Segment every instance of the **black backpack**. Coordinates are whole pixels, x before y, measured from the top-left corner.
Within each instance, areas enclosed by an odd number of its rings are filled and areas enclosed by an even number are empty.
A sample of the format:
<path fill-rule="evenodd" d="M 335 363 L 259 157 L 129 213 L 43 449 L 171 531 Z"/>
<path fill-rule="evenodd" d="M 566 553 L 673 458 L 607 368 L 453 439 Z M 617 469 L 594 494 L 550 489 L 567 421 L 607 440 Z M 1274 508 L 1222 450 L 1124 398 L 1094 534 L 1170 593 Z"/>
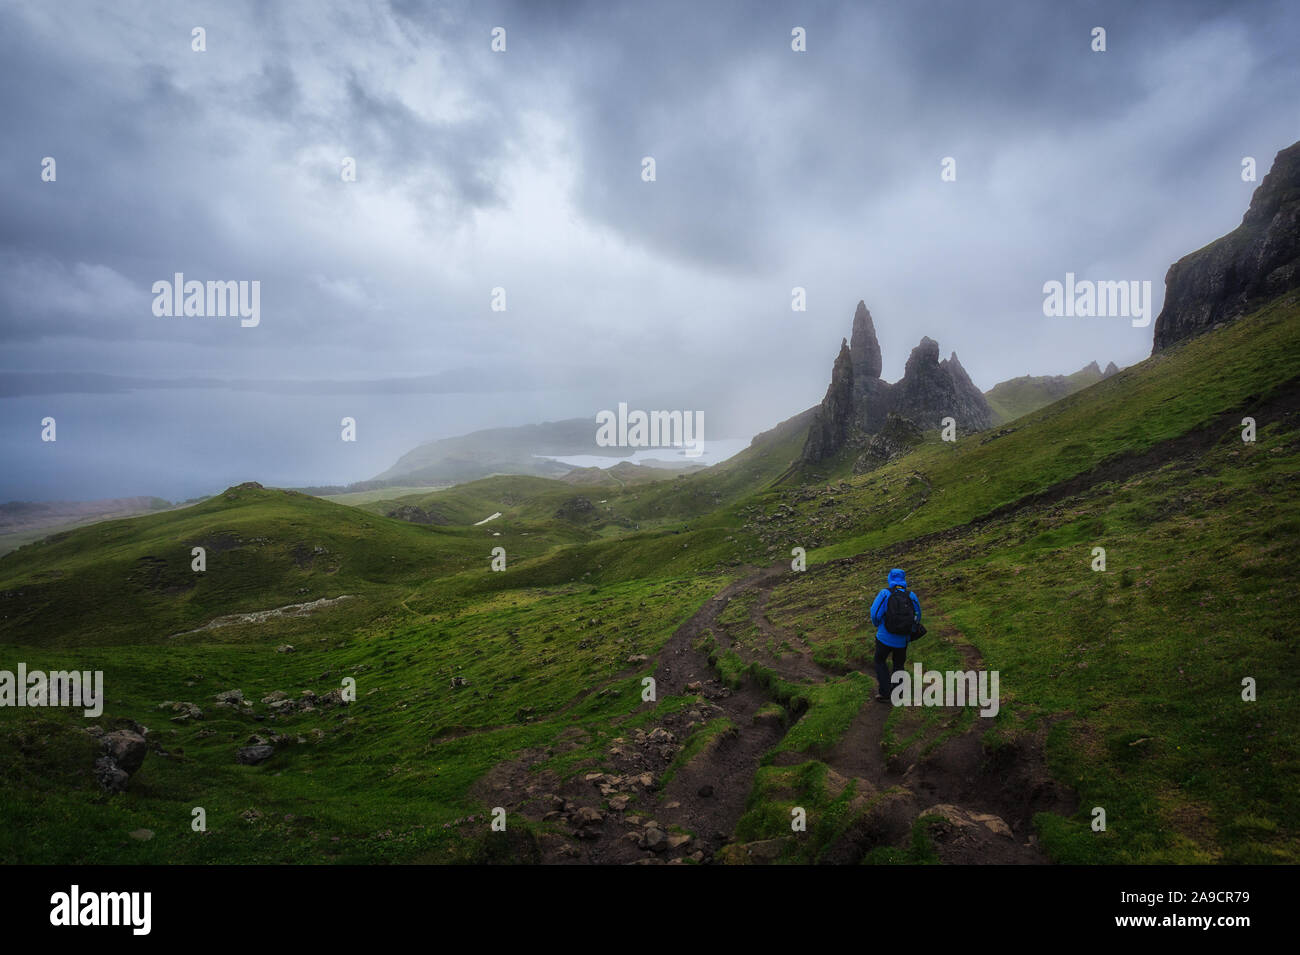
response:
<path fill-rule="evenodd" d="M 891 588 L 884 611 L 883 622 L 886 632 L 900 636 L 911 636 L 915 629 L 915 608 L 907 588 L 901 585 Z"/>

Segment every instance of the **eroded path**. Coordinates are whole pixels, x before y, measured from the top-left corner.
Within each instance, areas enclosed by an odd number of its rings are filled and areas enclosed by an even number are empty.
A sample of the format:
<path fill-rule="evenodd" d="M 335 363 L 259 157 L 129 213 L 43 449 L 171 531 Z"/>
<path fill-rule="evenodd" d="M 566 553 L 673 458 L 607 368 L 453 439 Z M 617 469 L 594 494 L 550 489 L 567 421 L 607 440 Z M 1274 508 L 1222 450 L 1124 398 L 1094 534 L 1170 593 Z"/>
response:
<path fill-rule="evenodd" d="M 685 697 L 695 702 L 613 739 L 603 757 L 591 760 L 591 770 L 562 779 L 548 771 L 530 771 L 545 755 L 534 750 L 496 768 L 479 786 L 479 796 L 549 825 L 541 839 L 542 861 L 588 863 L 766 861 L 781 855 L 789 836 L 738 845 L 733 836 L 753 792 L 756 774 L 767 756 L 804 714 L 785 711 L 751 673 L 729 688 L 709 659 L 724 651 L 803 688 L 862 676 L 829 671 L 814 659 L 813 648 L 797 634 L 783 632 L 766 615 L 767 602 L 775 586 L 795 578 L 785 563 L 752 572 L 720 590 L 681 625 L 660 651 L 655 675 L 659 699 Z M 793 766 L 816 760 L 827 765 L 827 787 L 836 793 L 853 784 L 851 822 L 819 854 L 818 861 L 853 863 L 878 846 L 906 847 L 919 816 L 938 816 L 928 830 L 942 862 L 1035 864 L 1047 862 L 1032 834 L 1032 815 L 1039 811 L 1072 812 L 1071 795 L 1053 784 L 1042 763 L 1041 738 L 987 754 L 981 739 L 986 726 L 967 709 L 905 710 L 890 724 L 895 737 L 906 742 L 888 756 L 883 743 L 892 709 L 870 694 L 837 740 L 819 752 L 775 752 L 770 765 Z M 968 670 L 982 667 L 979 651 L 933 610 L 931 639 L 956 645 Z M 586 732 L 574 726 L 561 735 L 562 745 L 576 749 L 585 743 Z"/>

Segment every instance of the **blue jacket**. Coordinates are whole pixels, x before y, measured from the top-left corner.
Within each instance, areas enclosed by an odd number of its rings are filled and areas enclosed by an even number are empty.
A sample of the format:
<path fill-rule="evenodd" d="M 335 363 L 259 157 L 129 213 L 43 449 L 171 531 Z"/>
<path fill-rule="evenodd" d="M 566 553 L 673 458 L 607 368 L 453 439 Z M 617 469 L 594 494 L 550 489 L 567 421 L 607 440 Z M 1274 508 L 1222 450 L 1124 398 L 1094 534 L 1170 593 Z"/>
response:
<path fill-rule="evenodd" d="M 888 587 L 878 593 L 870 609 L 870 621 L 877 626 L 876 638 L 882 643 L 891 647 L 905 647 L 908 643 L 908 637 L 903 635 L 895 635 L 886 630 L 883 621 L 888 598 L 890 592 L 889 588 L 898 585 L 907 586 L 906 576 L 903 570 L 895 568 L 890 571 L 888 578 Z M 909 589 L 908 593 L 915 608 L 915 617 L 918 623 L 921 619 L 921 607 L 916 594 Z"/>

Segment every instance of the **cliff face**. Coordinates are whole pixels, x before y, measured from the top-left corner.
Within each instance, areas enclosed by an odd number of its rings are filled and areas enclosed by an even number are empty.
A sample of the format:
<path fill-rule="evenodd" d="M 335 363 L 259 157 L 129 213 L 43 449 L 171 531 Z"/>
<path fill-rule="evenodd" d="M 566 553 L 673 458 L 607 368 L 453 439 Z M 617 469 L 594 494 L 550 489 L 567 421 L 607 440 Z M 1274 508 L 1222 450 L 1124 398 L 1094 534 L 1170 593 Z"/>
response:
<path fill-rule="evenodd" d="M 891 413 L 887 417 L 883 426 L 869 441 L 866 448 L 854 462 L 853 471 L 856 475 L 871 470 L 909 451 L 923 439 L 922 429 L 907 418 Z"/>
<path fill-rule="evenodd" d="M 801 458 L 812 463 L 831 457 L 855 437 L 879 434 L 893 414 L 921 428 L 939 428 L 941 419 L 950 416 L 956 419 L 959 431 L 969 432 L 991 427 L 993 416 L 991 409 L 954 354 L 940 362 L 938 343 L 927 337 L 910 354 L 903 379 L 892 385 L 881 379 L 882 355 L 870 314 L 863 302 L 859 302 L 853 321 L 851 345 L 843 342 L 833 368 L 831 385 L 815 417 Z"/>
<path fill-rule="evenodd" d="M 906 364 L 904 377 L 894 388 L 895 398 L 892 409 L 896 414 L 910 419 L 923 428 L 938 428 L 942 418 L 950 416 L 955 419 L 959 430 L 967 432 L 986 429 L 992 422 L 992 413 L 983 395 L 973 384 L 953 353 L 949 359 L 939 361 L 939 344 L 926 336 L 911 353 Z"/>
<path fill-rule="evenodd" d="M 853 426 L 853 373 L 851 353 L 847 342 L 842 341 L 841 348 L 833 366 L 831 383 L 821 404 L 815 413 L 803 451 L 803 459 L 811 461 L 820 461 L 836 453 L 847 441 Z"/>
<path fill-rule="evenodd" d="M 1300 287 L 1300 141 L 1278 153 L 1272 167 L 1255 192 L 1239 228 L 1198 251 L 1184 257 L 1170 267 L 1167 274 L 1165 302 L 1154 328 L 1153 353 L 1174 343 L 1200 334 L 1222 323 L 1230 322 L 1286 291 Z"/>
<path fill-rule="evenodd" d="M 973 382 L 959 361 L 955 351 L 939 365 L 953 381 L 953 407 L 949 412 L 956 420 L 958 429 L 962 431 L 976 431 L 991 427 L 993 423 L 993 413 L 984 395 Z"/>
<path fill-rule="evenodd" d="M 863 300 L 857 306 L 853 321 L 850 345 L 855 379 L 879 379 L 882 369 L 882 355 L 870 313 Z"/>
<path fill-rule="evenodd" d="M 854 422 L 858 428 L 868 433 L 875 433 L 883 426 L 890 406 L 890 385 L 880 378 L 882 367 L 882 355 L 870 313 L 864 302 L 859 301 L 854 317 L 850 345 L 853 368 Z"/>

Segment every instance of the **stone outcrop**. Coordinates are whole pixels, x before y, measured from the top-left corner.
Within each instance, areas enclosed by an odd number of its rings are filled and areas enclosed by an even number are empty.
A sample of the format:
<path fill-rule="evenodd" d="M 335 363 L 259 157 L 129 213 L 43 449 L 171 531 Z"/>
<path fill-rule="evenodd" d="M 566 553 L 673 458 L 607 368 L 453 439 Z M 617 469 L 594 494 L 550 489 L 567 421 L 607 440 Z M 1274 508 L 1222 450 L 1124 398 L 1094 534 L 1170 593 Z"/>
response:
<path fill-rule="evenodd" d="M 1278 295 L 1300 287 L 1300 141 L 1277 153 L 1272 167 L 1255 192 L 1239 227 L 1211 244 L 1178 260 L 1167 272 L 1165 304 L 1155 323 L 1152 353 L 1232 321 L 1252 311 Z"/>
<path fill-rule="evenodd" d="M 831 383 L 810 427 L 803 454 L 805 460 L 818 461 L 831 456 L 844 446 L 852 430 L 854 418 L 854 383 L 851 353 L 848 343 L 842 340 L 841 348 L 833 366 Z"/>
<path fill-rule="evenodd" d="M 558 519 L 575 523 L 585 523 L 596 519 L 598 515 L 596 507 L 588 498 L 577 496 L 563 502 L 553 515 Z"/>
<path fill-rule="evenodd" d="M 892 415 L 899 415 L 921 429 L 940 427 L 941 418 L 952 416 L 963 433 L 981 430 L 992 426 L 993 412 L 954 354 L 940 362 L 938 343 L 925 337 L 909 357 L 903 379 L 892 385 L 881 379 L 882 355 L 869 309 L 860 300 L 854 316 L 851 341 L 843 341 L 833 367 L 831 386 L 816 413 L 802 454 L 802 461 L 813 463 L 830 458 L 847 445 L 863 446 L 870 435 L 881 433 Z M 863 467 L 871 463 L 862 459 Z"/>
<path fill-rule="evenodd" d="M 855 312 L 850 341 L 854 380 L 879 379 L 883 367 L 881 350 L 877 338 L 873 321 L 864 301 L 860 301 Z"/>
<path fill-rule="evenodd" d="M 864 302 L 860 301 L 855 312 L 850 343 L 853 371 L 853 425 L 866 433 L 874 433 L 883 426 L 891 405 L 890 391 L 892 387 L 880 378 L 883 365 L 881 352 L 871 315 Z"/>
<path fill-rule="evenodd" d="M 132 728 L 113 731 L 100 735 L 101 756 L 95 760 L 93 774 L 103 790 L 110 793 L 119 793 L 125 791 L 132 776 L 141 768 L 148 750 L 148 744 L 145 738 L 146 729 L 138 724 L 132 724 Z"/>
<path fill-rule="evenodd" d="M 235 755 L 236 762 L 246 765 L 256 765 L 272 757 L 275 751 L 272 745 L 253 745 L 239 748 Z"/>
<path fill-rule="evenodd" d="M 951 407 L 948 413 L 956 420 L 958 431 L 970 432 L 990 428 L 993 422 L 993 414 L 983 394 L 975 385 L 953 351 L 949 358 L 940 362 L 940 368 L 951 381 Z M 943 411 L 944 405 L 940 403 L 931 410 Z"/>
<path fill-rule="evenodd" d="M 386 516 L 411 523 L 427 525 L 445 525 L 451 523 L 448 519 L 412 504 L 407 504 L 390 509 Z"/>
<path fill-rule="evenodd" d="M 853 468 L 854 473 L 864 473 L 882 465 L 906 453 L 923 440 L 923 434 L 921 428 L 907 418 L 890 413 L 882 428 L 871 438 L 862 454 L 856 459 Z"/>

